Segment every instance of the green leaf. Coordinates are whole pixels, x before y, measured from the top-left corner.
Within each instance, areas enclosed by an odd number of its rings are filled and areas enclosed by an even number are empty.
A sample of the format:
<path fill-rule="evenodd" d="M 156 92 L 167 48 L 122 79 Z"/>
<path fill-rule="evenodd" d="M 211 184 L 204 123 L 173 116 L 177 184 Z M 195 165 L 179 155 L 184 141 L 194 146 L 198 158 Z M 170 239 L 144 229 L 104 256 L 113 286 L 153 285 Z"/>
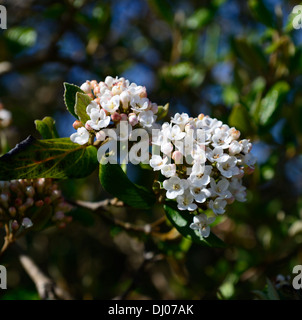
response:
<path fill-rule="evenodd" d="M 212 10 L 208 8 L 201 8 L 196 11 L 187 19 L 186 23 L 188 28 L 192 30 L 195 30 L 200 29 L 209 24 L 213 18 L 215 13 L 214 10 Z"/>
<path fill-rule="evenodd" d="M 240 104 L 236 104 L 232 109 L 232 111 L 229 117 L 229 121 L 228 121 L 230 126 L 233 126 L 240 131 L 241 131 L 245 133 L 250 133 L 252 129 L 251 124 L 251 120 L 249 116 L 249 114 L 246 108 Z"/>
<path fill-rule="evenodd" d="M 258 21 L 270 28 L 276 28 L 276 22 L 275 22 L 273 13 L 269 11 L 267 7 L 265 5 L 262 0 L 249 0 L 248 3 L 251 12 L 254 18 Z"/>
<path fill-rule="evenodd" d="M 173 24 L 174 19 L 174 15 L 171 4 L 166 0 L 149 0 L 148 2 L 155 12 L 162 18 L 171 25 Z"/>
<path fill-rule="evenodd" d="M 269 300 L 280 300 L 280 299 L 279 295 L 277 291 L 270 280 L 268 278 L 267 281 L 267 293 Z"/>
<path fill-rule="evenodd" d="M 290 89 L 290 88 L 289 84 L 283 81 L 280 81 L 275 84 L 268 92 L 264 98 L 262 99 L 258 115 L 260 124 L 265 125 L 269 124 L 271 118 L 276 111 L 280 106 L 281 105 Z"/>
<path fill-rule="evenodd" d="M 19 144 L 9 152 L 0 158 L 0 180 L 28 179 L 41 178 L 55 178 L 59 179 L 76 178 L 81 178 L 90 175 L 96 168 L 98 163 L 97 156 L 97 149 L 92 146 L 82 146 L 71 142 L 69 138 L 63 138 L 42 140 L 38 140 L 31 136 Z"/>
<path fill-rule="evenodd" d="M 76 101 L 76 96 L 77 92 L 84 93 L 78 86 L 71 84 L 65 82 L 64 85 L 65 90 L 64 95 L 64 101 L 66 106 L 68 110 L 74 117 L 78 119 L 78 117 L 74 110 Z"/>
<path fill-rule="evenodd" d="M 76 99 L 74 109 L 75 112 L 78 117 L 78 118 L 84 125 L 90 118 L 86 111 L 87 106 L 89 105 L 92 100 L 87 94 L 79 92 L 77 92 L 76 95 Z"/>
<path fill-rule="evenodd" d="M 249 42 L 244 38 L 237 38 L 232 40 L 232 45 L 235 53 L 246 65 L 251 71 L 259 73 L 266 73 L 269 65 L 265 55 L 262 49 L 259 45 L 255 43 Z"/>
<path fill-rule="evenodd" d="M 43 139 L 52 139 L 57 138 L 59 137 L 55 126 L 55 120 L 51 117 L 45 117 L 41 120 L 35 120 L 36 129 L 38 130 L 41 135 Z"/>
<path fill-rule="evenodd" d="M 169 103 L 168 103 L 166 104 L 164 105 L 166 106 L 158 106 L 158 111 L 156 115 L 157 116 L 157 120 L 161 120 L 165 118 L 168 114 L 169 108 Z"/>
<path fill-rule="evenodd" d="M 151 193 L 143 188 L 131 182 L 127 176 L 118 164 L 111 164 L 109 163 L 104 165 L 100 164 L 99 177 L 101 184 L 106 191 L 119 199 L 128 205 L 135 208 L 146 209 L 150 208 L 155 202 L 155 196 Z"/>
<path fill-rule="evenodd" d="M 190 224 L 192 223 L 193 219 L 193 215 L 186 211 L 180 212 L 177 210 L 175 202 L 170 201 L 164 205 L 164 209 L 167 217 L 173 226 L 185 237 L 198 244 L 209 247 L 217 247 L 222 248 L 226 247 L 225 243 L 215 235 L 211 232 L 208 238 L 203 238 L 198 231 L 190 228 Z"/>

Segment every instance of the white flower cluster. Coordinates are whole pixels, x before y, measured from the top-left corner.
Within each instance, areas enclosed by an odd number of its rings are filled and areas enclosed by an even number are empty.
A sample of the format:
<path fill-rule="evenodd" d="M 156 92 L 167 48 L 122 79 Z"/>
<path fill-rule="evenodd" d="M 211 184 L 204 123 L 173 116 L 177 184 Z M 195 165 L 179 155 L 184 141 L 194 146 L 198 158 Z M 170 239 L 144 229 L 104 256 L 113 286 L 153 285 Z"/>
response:
<path fill-rule="evenodd" d="M 70 137 L 73 142 L 83 145 L 89 141 L 90 133 L 95 133 L 97 140 L 103 140 L 104 136 L 103 129 L 107 128 L 118 128 L 120 121 L 128 121 L 131 127 L 141 127 L 151 130 L 157 117 L 156 114 L 158 110 L 157 104 L 151 102 L 147 97 L 147 92 L 145 87 L 130 82 L 124 78 L 107 76 L 104 82 L 91 81 L 87 81 L 81 85 L 81 89 L 93 99 L 91 103 L 87 106 L 86 111 L 90 119 L 84 124 L 78 121 L 74 122 L 74 128 L 78 130 Z"/>
<path fill-rule="evenodd" d="M 32 216 L 37 208 L 45 209 L 47 206 L 52 208 L 52 221 L 60 228 L 65 227 L 66 223 L 70 222 L 72 218 L 71 216 L 67 216 L 66 213 L 71 212 L 72 206 L 65 202 L 64 198 L 62 196 L 57 184 L 53 183 L 52 179 L 39 178 L 41 179 L 24 179 L 8 181 L 0 181 L 0 227 L 7 223 L 9 223 L 13 231 L 17 232 L 21 226 L 28 228 L 35 224 L 36 219 Z M 39 216 L 35 218 L 39 221 Z"/>
<path fill-rule="evenodd" d="M 252 145 L 247 139 L 239 140 L 240 132 L 216 119 L 201 114 L 196 118 L 190 118 L 187 113 L 176 114 L 169 123 L 164 123 L 158 134 L 154 137 L 152 143 L 157 149 L 150 160 L 150 165 L 155 171 L 160 170 L 161 174 L 166 178 L 163 182 L 163 187 L 166 191 L 166 198 L 175 199 L 179 210 L 195 211 L 199 208 L 212 210 L 216 216 L 224 213 L 227 204 L 231 204 L 236 200 L 242 202 L 246 200 L 246 189 L 242 184 L 242 178 L 245 173 L 250 173 L 254 170 L 255 159 L 250 152 Z M 191 229 L 198 229 L 203 237 L 207 237 L 209 233 L 208 225 L 213 223 L 213 219 L 202 214 L 194 217 Z"/>

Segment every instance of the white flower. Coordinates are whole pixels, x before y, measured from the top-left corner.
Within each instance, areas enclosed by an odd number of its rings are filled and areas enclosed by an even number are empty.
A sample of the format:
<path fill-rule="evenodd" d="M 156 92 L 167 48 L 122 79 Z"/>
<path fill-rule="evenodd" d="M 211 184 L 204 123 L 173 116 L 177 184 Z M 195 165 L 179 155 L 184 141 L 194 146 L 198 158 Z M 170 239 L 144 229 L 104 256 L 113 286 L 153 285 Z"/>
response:
<path fill-rule="evenodd" d="M 193 184 L 190 187 L 190 191 L 194 198 L 196 202 L 200 203 L 204 203 L 211 195 L 211 194 L 210 190 Z"/>
<path fill-rule="evenodd" d="M 138 118 L 138 119 L 140 123 L 143 127 L 152 127 L 152 126 L 156 119 L 156 117 L 153 113 L 153 112 L 149 110 L 147 111 L 143 111 L 139 113 Z"/>
<path fill-rule="evenodd" d="M 206 238 L 207 237 L 210 235 L 210 229 L 209 225 L 213 223 L 215 221 L 215 217 L 210 217 L 208 218 L 205 214 L 201 214 L 193 217 L 193 223 L 190 224 L 190 228 L 194 230 L 198 230 L 202 237 Z"/>
<path fill-rule="evenodd" d="M 178 195 L 176 199 L 178 204 L 178 209 L 181 210 L 195 211 L 197 209 L 197 205 L 194 203 L 193 202 L 194 198 L 190 192 L 189 191 L 185 191 L 183 195 Z"/>
<path fill-rule="evenodd" d="M 174 164 L 166 164 L 168 165 L 164 165 L 161 169 L 161 174 L 168 178 L 174 176 L 176 173 L 176 165 Z"/>
<path fill-rule="evenodd" d="M 207 156 L 208 160 L 212 162 L 218 162 L 216 163 L 223 162 L 224 162 L 228 160 L 230 156 L 224 152 L 223 148 L 219 147 L 216 147 L 214 150 L 208 149 Z"/>
<path fill-rule="evenodd" d="M 76 133 L 73 133 L 70 137 L 71 141 L 78 144 L 82 145 L 86 144 L 89 140 L 90 135 L 89 134 L 85 127 L 81 127 L 79 128 L 78 128 Z"/>
<path fill-rule="evenodd" d="M 27 217 L 25 217 L 22 221 L 22 225 L 25 229 L 29 228 L 33 226 L 33 222 Z"/>
<path fill-rule="evenodd" d="M 239 154 L 242 150 L 243 146 L 239 142 L 235 140 L 236 141 L 232 141 L 229 147 L 229 152 L 231 156 L 234 155 Z"/>
<path fill-rule="evenodd" d="M 212 177 L 210 183 L 211 188 L 210 189 L 212 196 L 214 196 L 216 195 L 221 198 L 231 198 L 232 194 L 231 193 L 228 189 L 230 184 L 228 180 L 224 178 L 223 178 L 216 184 L 215 180 Z"/>
<path fill-rule="evenodd" d="M 177 124 L 182 130 L 183 130 L 185 126 L 188 122 L 189 121 L 189 117 L 187 113 L 183 113 L 181 114 L 177 113 L 173 116 L 175 117 L 171 117 L 171 123 Z"/>
<path fill-rule="evenodd" d="M 102 109 L 99 111 L 95 109 L 92 109 L 90 116 L 91 120 L 88 120 L 87 123 L 91 128 L 98 131 L 99 130 L 108 126 L 110 122 L 110 116 L 107 116 L 105 111 Z"/>
<path fill-rule="evenodd" d="M 150 102 L 148 98 L 142 98 L 139 96 L 133 96 L 130 102 L 131 108 L 134 112 L 135 111 L 139 113 L 139 112 L 146 111 L 148 109 Z M 154 113 L 151 110 L 152 114 Z"/>
<path fill-rule="evenodd" d="M 237 158 L 233 156 L 232 156 L 225 162 L 221 163 L 217 163 L 217 167 L 218 169 L 224 177 L 229 178 L 238 174 L 239 174 L 239 168 L 236 166 L 237 162 Z"/>
<path fill-rule="evenodd" d="M 185 131 L 184 133 L 178 125 L 174 125 L 171 129 L 171 127 L 167 128 L 164 134 L 167 134 L 167 136 L 170 140 L 174 141 L 175 140 L 179 140 L 183 139 L 186 135 Z"/>
<path fill-rule="evenodd" d="M 120 102 L 120 98 L 119 95 L 116 95 L 112 97 L 111 98 L 108 102 L 103 101 L 103 104 L 101 100 L 101 103 L 102 107 L 107 111 L 110 113 L 113 113 L 119 109 Z"/>
<path fill-rule="evenodd" d="M 229 148 L 229 144 L 231 143 L 232 139 L 232 137 L 228 135 L 228 133 L 223 130 L 219 128 L 216 128 L 212 137 L 212 145 L 214 148 L 219 147 L 223 149 L 225 149 Z"/>
<path fill-rule="evenodd" d="M 210 200 L 208 207 L 216 214 L 223 214 L 225 211 L 225 207 L 227 203 L 226 200 L 219 198 L 214 199 L 216 200 Z"/>
<path fill-rule="evenodd" d="M 203 170 L 202 171 L 197 173 L 198 172 L 192 171 L 192 173 L 190 175 L 189 180 L 192 184 L 193 185 L 199 187 L 205 186 L 209 183 L 211 179 L 210 177 L 212 170 L 212 166 L 206 165 L 207 166 L 203 166 Z"/>
<path fill-rule="evenodd" d="M 151 159 L 150 160 L 150 165 L 154 170 L 155 171 L 161 170 L 164 167 L 168 160 L 168 158 L 166 157 L 163 159 L 161 156 L 157 155 L 153 155 Z"/>
<path fill-rule="evenodd" d="M 100 111 L 100 108 L 97 102 L 93 101 L 91 101 L 91 102 L 86 108 L 86 112 L 90 117 L 91 112 Z"/>
<path fill-rule="evenodd" d="M 184 179 L 180 179 L 179 177 L 175 176 L 174 176 L 169 179 L 164 181 L 163 183 L 163 187 L 167 190 L 166 195 L 167 198 L 170 199 L 174 199 L 178 196 L 184 194 L 185 189 L 187 189 L 188 184 L 186 180 Z"/>

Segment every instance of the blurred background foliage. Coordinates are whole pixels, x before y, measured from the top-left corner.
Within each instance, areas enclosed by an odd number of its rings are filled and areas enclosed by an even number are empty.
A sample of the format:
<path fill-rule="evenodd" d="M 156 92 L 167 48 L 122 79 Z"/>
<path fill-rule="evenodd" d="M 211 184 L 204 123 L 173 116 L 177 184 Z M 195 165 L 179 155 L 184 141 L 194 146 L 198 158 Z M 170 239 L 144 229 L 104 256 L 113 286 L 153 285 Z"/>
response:
<path fill-rule="evenodd" d="M 215 249 L 200 247 L 185 240 L 155 240 L 136 233 L 127 232 L 90 212 L 77 212 L 72 223 L 62 230 L 52 228 L 28 236 L 26 240 L 28 252 L 42 268 L 77 299 L 110 299 L 121 295 L 130 299 L 256 299 L 255 290 L 268 290 L 279 274 L 292 277 L 293 265 L 302 264 L 302 90 L 302 30 L 293 30 L 291 10 L 300 1 L 264 0 L 241 1 L 237 0 L 122 0 L 103 1 L 85 0 L 10 0 L 0 2 L 6 6 L 8 13 L 8 30 L 0 30 L 0 97 L 5 107 L 13 113 L 13 125 L 7 132 L 11 148 L 30 134 L 38 136 L 33 121 L 50 115 L 55 118 L 60 136 L 68 136 L 74 131 L 72 125 L 73 119 L 65 109 L 63 98 L 63 81 L 80 85 L 87 79 L 100 81 L 108 75 L 125 77 L 132 81 L 146 86 L 150 99 L 160 104 L 170 103 L 170 116 L 177 112 L 188 112 L 192 117 L 204 112 L 242 130 L 242 137 L 251 139 L 254 145 L 253 153 L 259 161 L 254 174 L 247 177 L 245 183 L 248 189 L 248 202 L 230 205 L 227 214 L 212 230 L 227 243 L 227 249 Z M 17 263 L 13 252 L 7 252 L 5 262 L 8 267 L 8 291 L 0 291 L 0 299 L 38 299 L 33 283 Z M 94 174 L 86 179 L 61 182 L 66 198 L 96 201 L 107 197 Z M 162 212 L 122 211 L 115 212 L 121 220 L 140 225 L 154 221 Z M 144 252 L 153 252 L 157 258 L 150 261 L 144 260 Z M 286 298 L 297 298 L 288 285 Z"/>

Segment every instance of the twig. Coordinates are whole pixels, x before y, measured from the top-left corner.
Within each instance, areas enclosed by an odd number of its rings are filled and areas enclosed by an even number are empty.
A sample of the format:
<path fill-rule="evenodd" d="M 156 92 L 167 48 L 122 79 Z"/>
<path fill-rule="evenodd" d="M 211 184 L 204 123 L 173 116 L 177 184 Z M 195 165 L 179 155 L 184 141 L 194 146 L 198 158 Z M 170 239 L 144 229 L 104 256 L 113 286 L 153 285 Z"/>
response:
<path fill-rule="evenodd" d="M 67 300 L 71 300 L 72 298 L 70 294 L 61 288 L 57 286 L 55 282 L 49 277 L 44 274 L 36 264 L 25 252 L 19 245 L 15 244 L 14 248 L 18 255 L 19 260 L 24 269 L 27 273 L 34 283 L 37 289 L 39 295 L 41 299 L 46 300 L 54 300 L 58 299 Z"/>
<path fill-rule="evenodd" d="M 137 270 L 128 288 L 122 293 L 118 296 L 113 299 L 114 300 L 125 300 L 133 290 L 137 287 L 139 283 L 141 278 L 141 274 L 149 263 L 156 261 L 162 260 L 164 255 L 160 254 L 156 255 L 152 252 L 148 252 L 144 254 L 144 259 L 143 261 Z"/>

